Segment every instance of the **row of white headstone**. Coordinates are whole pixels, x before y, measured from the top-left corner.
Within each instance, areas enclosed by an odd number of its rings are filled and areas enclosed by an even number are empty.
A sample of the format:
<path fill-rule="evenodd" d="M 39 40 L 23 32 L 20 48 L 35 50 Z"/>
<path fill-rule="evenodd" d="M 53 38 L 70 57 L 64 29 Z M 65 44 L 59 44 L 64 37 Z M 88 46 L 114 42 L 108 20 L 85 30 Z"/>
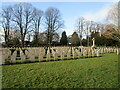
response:
<path fill-rule="evenodd" d="M 2 52 L 2 57 L 0 61 L 0 64 L 5 64 L 7 59 L 11 60 L 10 61 L 10 63 L 16 63 L 17 51 L 18 50 L 20 50 L 20 53 L 21 63 L 27 62 L 26 61 L 28 57 L 30 61 L 33 62 L 35 61 L 35 57 L 38 57 L 38 60 L 41 61 L 42 61 L 45 56 L 47 61 L 51 60 L 51 56 L 52 58 L 53 56 L 54 60 L 62 59 L 60 60 L 68 59 L 72 59 L 84 57 L 89 57 L 100 56 L 101 53 L 106 53 L 117 52 L 118 54 L 118 49 L 116 48 L 100 48 L 94 49 L 90 47 L 54 47 L 48 48 L 47 53 L 45 53 L 45 49 L 42 47 L 38 47 L 34 48 L 24 48 L 22 49 L 26 49 L 24 53 L 23 50 L 20 48 L 15 49 L 15 50 L 12 54 L 11 51 L 7 48 L 2 48 L 1 47 L 0 52 Z"/>

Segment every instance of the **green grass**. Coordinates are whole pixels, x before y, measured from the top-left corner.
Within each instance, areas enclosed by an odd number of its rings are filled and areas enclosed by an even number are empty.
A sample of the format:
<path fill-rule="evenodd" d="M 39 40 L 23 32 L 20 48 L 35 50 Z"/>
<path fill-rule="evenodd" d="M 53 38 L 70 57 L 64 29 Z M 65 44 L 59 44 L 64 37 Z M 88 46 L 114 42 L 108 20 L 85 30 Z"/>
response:
<path fill-rule="evenodd" d="M 118 58 L 116 54 L 115 53 L 112 53 L 108 54 L 102 54 L 102 57 L 90 58 L 85 58 L 74 60 L 65 60 L 49 62 L 44 62 L 38 63 L 40 62 L 23 64 L 10 65 L 6 65 L 2 66 L 3 68 L 2 84 L 3 88 L 117 88 L 118 84 Z"/>

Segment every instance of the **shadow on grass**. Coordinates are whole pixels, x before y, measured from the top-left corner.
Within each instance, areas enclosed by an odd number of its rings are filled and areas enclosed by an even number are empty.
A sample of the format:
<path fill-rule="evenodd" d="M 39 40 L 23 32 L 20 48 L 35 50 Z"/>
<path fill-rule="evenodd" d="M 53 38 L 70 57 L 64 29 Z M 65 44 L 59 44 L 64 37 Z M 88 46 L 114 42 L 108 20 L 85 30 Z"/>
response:
<path fill-rule="evenodd" d="M 50 60 L 46 60 L 36 61 L 31 62 L 33 61 L 18 62 L 14 63 L 10 63 L 10 62 L 3 65 L 10 65 L 23 64 L 33 63 L 40 62 L 47 62 L 60 61 L 64 61 L 72 60 L 85 59 L 90 58 L 94 58 L 98 57 L 96 58 L 101 57 L 103 56 L 88 56 L 90 57 L 86 57 L 74 58 L 67 59 L 66 57 L 66 59 L 62 59 L 62 60 L 61 59 L 53 60 L 54 59 Z"/>

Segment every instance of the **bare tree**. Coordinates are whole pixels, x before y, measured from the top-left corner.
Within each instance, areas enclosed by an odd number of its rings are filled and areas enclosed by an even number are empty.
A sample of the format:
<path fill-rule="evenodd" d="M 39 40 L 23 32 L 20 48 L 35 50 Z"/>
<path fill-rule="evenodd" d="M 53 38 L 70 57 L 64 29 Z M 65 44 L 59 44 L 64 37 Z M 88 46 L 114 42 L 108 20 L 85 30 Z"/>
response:
<path fill-rule="evenodd" d="M 107 21 L 108 21 L 113 24 L 118 25 L 118 9 L 119 3 L 116 3 L 112 5 L 111 6 L 109 9 L 107 17 L 106 16 Z"/>
<path fill-rule="evenodd" d="M 17 3 L 19 4 L 15 4 L 12 9 L 13 16 L 12 20 L 16 23 L 19 28 L 19 30 L 20 32 L 22 45 L 24 45 L 24 41 L 27 33 L 28 33 L 31 31 L 30 28 L 31 30 L 30 26 L 33 19 L 33 8 L 31 4 L 27 3 Z"/>
<path fill-rule="evenodd" d="M 87 46 L 89 46 L 89 41 L 90 29 L 91 21 L 87 20 L 85 20 L 85 27 L 84 32 L 86 36 L 87 42 Z"/>
<path fill-rule="evenodd" d="M 105 31 L 105 24 L 100 23 L 96 23 L 96 32 L 100 32 L 99 33 L 100 38 Z"/>
<path fill-rule="evenodd" d="M 95 32 L 93 33 L 97 32 L 97 23 L 93 21 L 91 23 L 92 25 L 91 32 Z"/>
<path fill-rule="evenodd" d="M 35 31 L 35 35 L 37 35 L 38 36 L 40 28 L 41 20 L 43 15 L 43 11 L 39 10 L 35 8 L 34 7 L 33 16 L 33 23 Z"/>
<path fill-rule="evenodd" d="M 95 22 L 93 21 L 89 21 L 89 35 L 93 34 L 91 33 L 95 31 Z M 92 38 L 90 37 L 88 37 L 88 43 L 86 43 L 90 46 L 91 43 L 89 43 L 91 39 L 92 41 Z"/>
<path fill-rule="evenodd" d="M 100 23 L 96 23 L 96 28 L 95 32 L 100 32 Z"/>
<path fill-rule="evenodd" d="M 2 11 L 2 17 L 1 21 L 4 32 L 4 36 L 6 45 L 8 45 L 10 33 L 11 25 L 11 19 L 12 15 L 11 8 L 9 5 L 9 7 L 3 8 Z"/>
<path fill-rule="evenodd" d="M 111 24 L 106 25 L 106 30 L 104 31 L 107 31 L 103 34 L 108 38 L 111 38 L 116 40 L 120 42 L 120 27 L 119 20 L 120 22 L 119 18 L 120 20 L 119 16 L 120 17 L 119 15 L 120 11 L 119 13 L 120 9 L 119 11 L 120 6 L 120 2 L 113 4 L 110 9 L 108 13 L 107 19 Z"/>
<path fill-rule="evenodd" d="M 102 36 L 105 31 L 105 25 L 103 24 L 101 24 L 100 33 L 100 38 Z"/>
<path fill-rule="evenodd" d="M 82 17 L 81 17 L 77 19 L 76 26 L 76 31 L 78 32 L 80 41 L 80 45 L 82 46 L 82 39 L 84 31 L 84 29 L 85 19 Z"/>
<path fill-rule="evenodd" d="M 31 32 L 26 35 L 26 40 L 30 42 L 33 35 L 33 32 Z"/>
<path fill-rule="evenodd" d="M 61 28 L 62 28 L 63 24 L 63 20 L 62 22 L 60 11 L 56 8 L 51 8 L 53 7 L 49 8 L 48 8 L 45 13 L 45 27 L 46 25 L 45 29 L 46 27 L 47 39 L 47 43 L 50 45 L 52 43 L 53 37 L 57 31 Z"/>

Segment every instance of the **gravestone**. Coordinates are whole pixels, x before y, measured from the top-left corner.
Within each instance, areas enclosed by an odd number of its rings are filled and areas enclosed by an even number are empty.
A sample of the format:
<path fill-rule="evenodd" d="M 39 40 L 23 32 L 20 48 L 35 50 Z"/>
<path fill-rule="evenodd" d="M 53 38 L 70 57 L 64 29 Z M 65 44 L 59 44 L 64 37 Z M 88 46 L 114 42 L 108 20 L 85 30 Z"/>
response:
<path fill-rule="evenodd" d="M 117 55 L 120 55 L 120 48 L 117 48 Z"/>
<path fill-rule="evenodd" d="M 57 52 L 55 52 L 52 48 L 52 54 L 54 58 L 54 60 L 58 60 L 58 56 Z"/>
<path fill-rule="evenodd" d="M 95 56 L 99 57 L 100 56 L 99 53 L 99 49 L 94 49 Z"/>
<path fill-rule="evenodd" d="M 76 53 L 79 59 L 81 56 L 81 52 L 80 51 L 76 49 Z"/>
<path fill-rule="evenodd" d="M 20 54 L 21 60 L 22 63 L 26 61 L 26 57 L 23 52 L 24 51 L 20 50 Z"/>
<path fill-rule="evenodd" d="M 62 61 L 64 58 L 64 51 L 61 50 L 61 55 L 60 53 L 61 59 Z"/>
<path fill-rule="evenodd" d="M 87 56 L 87 52 L 84 48 L 83 55 L 85 58 Z"/>
<path fill-rule="evenodd" d="M 16 58 L 17 54 L 16 49 L 11 56 L 11 63 L 16 63 Z"/>
<path fill-rule="evenodd" d="M 50 60 L 51 56 L 50 53 L 50 49 L 48 48 L 46 56 L 46 59 L 47 61 Z"/>
<path fill-rule="evenodd" d="M 69 48 L 67 55 L 67 59 L 71 59 L 71 50 Z"/>
<path fill-rule="evenodd" d="M 29 54 L 28 54 L 31 62 L 34 62 L 35 60 L 35 56 L 34 52 L 35 52 L 33 48 L 30 48 L 29 50 Z"/>
<path fill-rule="evenodd" d="M 73 58 L 74 60 L 77 56 L 75 51 L 73 47 L 72 53 L 73 51 Z"/>
<path fill-rule="evenodd" d="M 95 51 L 96 50 L 92 49 L 92 57 L 96 56 L 95 55 Z"/>
<path fill-rule="evenodd" d="M 40 63 L 41 60 L 42 61 L 45 54 L 45 52 L 44 48 L 40 48 L 39 51 L 38 59 Z"/>
<path fill-rule="evenodd" d="M 87 56 L 90 57 L 91 57 L 91 48 L 88 48 L 88 52 Z"/>

